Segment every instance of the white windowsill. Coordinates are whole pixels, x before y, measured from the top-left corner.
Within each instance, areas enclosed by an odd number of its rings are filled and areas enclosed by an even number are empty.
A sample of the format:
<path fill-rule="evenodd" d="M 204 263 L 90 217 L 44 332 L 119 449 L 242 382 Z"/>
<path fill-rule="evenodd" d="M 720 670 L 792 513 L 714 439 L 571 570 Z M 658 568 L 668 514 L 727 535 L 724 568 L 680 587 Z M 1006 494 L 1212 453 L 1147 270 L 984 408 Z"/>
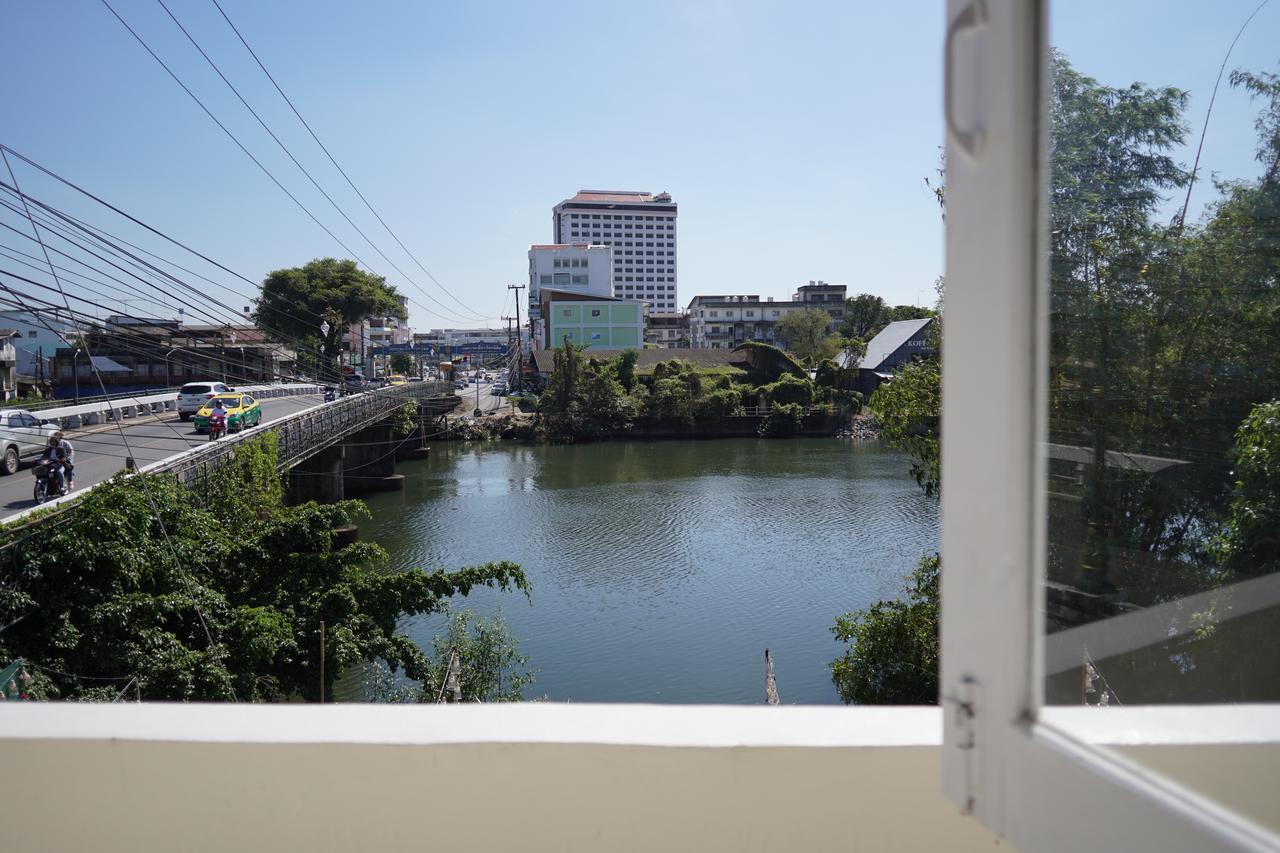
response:
<path fill-rule="evenodd" d="M 267 743 L 333 743 L 414 745 L 484 743 L 552 743 L 714 748 L 743 747 L 845 748 L 940 746 L 942 741 L 942 711 L 939 707 L 715 706 L 680 706 L 532 703 L 481 705 L 238 705 L 155 703 L 94 705 L 47 703 L 14 703 L 0 709 L 0 740 L 35 739 Z"/>

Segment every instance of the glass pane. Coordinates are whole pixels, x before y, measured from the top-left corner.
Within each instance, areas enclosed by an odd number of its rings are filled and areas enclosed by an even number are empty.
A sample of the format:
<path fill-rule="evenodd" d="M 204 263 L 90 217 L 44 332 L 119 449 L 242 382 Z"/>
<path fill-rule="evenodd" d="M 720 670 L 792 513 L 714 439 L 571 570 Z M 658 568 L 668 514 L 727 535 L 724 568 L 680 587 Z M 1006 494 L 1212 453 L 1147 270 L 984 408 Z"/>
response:
<path fill-rule="evenodd" d="M 1125 704 L 1277 701 L 1280 695 L 1280 452 L 1280 78 L 1277 74 L 1280 10 L 1247 1 L 1197 6 L 1194 16 L 1169 13 L 1162 4 L 1058 3 L 1053 11 L 1051 73 L 1050 303 L 1046 701 L 1051 704 Z"/>

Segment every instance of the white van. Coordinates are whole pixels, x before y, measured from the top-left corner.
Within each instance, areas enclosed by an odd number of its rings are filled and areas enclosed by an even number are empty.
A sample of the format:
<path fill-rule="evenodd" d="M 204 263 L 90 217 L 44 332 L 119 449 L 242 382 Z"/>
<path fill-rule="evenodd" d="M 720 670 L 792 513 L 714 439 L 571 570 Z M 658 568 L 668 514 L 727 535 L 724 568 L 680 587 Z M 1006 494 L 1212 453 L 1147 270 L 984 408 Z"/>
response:
<path fill-rule="evenodd" d="M 177 410 L 182 421 L 188 421 L 205 403 L 209 399 L 217 395 L 234 391 L 235 389 L 220 382 L 211 380 L 209 381 L 187 383 L 181 388 L 177 398 Z"/>

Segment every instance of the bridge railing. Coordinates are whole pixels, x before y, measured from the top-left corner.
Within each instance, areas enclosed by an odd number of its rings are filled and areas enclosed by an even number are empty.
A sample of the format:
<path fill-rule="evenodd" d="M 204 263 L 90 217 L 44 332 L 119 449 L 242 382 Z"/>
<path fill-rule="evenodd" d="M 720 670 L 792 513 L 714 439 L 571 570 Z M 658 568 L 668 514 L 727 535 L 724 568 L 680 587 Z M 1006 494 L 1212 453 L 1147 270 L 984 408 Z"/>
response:
<path fill-rule="evenodd" d="M 345 436 L 385 418 L 406 402 L 453 395 L 451 386 L 444 383 L 416 382 L 403 385 L 386 387 L 340 398 L 249 429 L 219 441 L 163 459 L 140 470 L 145 473 L 172 473 L 187 486 L 215 468 L 243 442 L 267 431 L 277 435 L 278 461 L 280 470 L 286 470 L 298 462 L 339 441 Z"/>
<path fill-rule="evenodd" d="M 136 417 L 176 410 L 177 390 L 135 395 L 122 394 L 96 398 L 86 402 L 31 410 L 36 417 L 47 423 L 57 423 L 61 428 L 71 429 L 117 419 Z M 264 385 L 236 386 L 237 393 L 248 393 L 259 398 L 322 393 L 323 386 L 307 383 L 292 383 L 281 385 Z"/>

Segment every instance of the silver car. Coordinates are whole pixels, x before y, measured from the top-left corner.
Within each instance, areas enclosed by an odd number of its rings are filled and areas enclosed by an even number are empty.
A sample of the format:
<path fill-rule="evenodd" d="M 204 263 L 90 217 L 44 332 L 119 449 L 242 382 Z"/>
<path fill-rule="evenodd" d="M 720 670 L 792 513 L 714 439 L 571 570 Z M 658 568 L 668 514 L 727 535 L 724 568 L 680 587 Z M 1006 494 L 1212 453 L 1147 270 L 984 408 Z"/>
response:
<path fill-rule="evenodd" d="M 235 389 L 217 381 L 208 381 L 187 383 L 181 388 L 177 398 L 177 408 L 181 421 L 187 421 L 201 408 L 205 405 L 206 401 L 219 394 L 233 392 Z"/>
<path fill-rule="evenodd" d="M 28 411 L 17 409 L 0 410 L 0 453 L 0 474 L 9 475 L 17 471 L 21 461 L 37 457 L 44 451 L 49 439 L 60 428 L 55 424 L 45 424 Z"/>

